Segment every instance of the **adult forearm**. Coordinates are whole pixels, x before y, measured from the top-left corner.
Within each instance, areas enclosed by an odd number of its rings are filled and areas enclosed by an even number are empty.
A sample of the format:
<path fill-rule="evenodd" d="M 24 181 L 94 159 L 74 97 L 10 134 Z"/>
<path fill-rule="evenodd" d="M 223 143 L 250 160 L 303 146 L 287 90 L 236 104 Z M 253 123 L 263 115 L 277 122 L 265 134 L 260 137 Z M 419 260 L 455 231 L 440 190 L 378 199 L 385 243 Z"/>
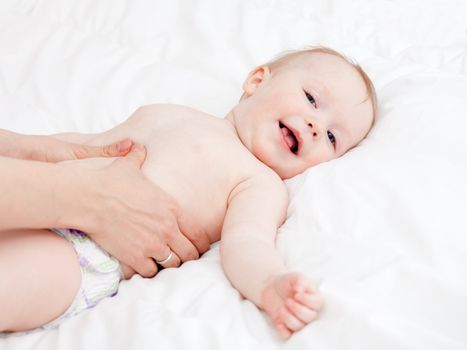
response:
<path fill-rule="evenodd" d="M 0 230 L 26 228 L 71 227 L 81 216 L 81 220 L 86 220 L 82 215 L 84 214 L 83 207 L 86 203 L 80 199 L 84 197 L 86 176 L 75 174 L 71 168 L 49 163 L 22 160 L 5 157 L 0 157 L 0 207 Z"/>
<path fill-rule="evenodd" d="M 20 141 L 20 134 L 15 133 L 4 129 L 0 129 L 0 156 L 3 156 L 19 158 L 21 149 L 18 144 Z"/>

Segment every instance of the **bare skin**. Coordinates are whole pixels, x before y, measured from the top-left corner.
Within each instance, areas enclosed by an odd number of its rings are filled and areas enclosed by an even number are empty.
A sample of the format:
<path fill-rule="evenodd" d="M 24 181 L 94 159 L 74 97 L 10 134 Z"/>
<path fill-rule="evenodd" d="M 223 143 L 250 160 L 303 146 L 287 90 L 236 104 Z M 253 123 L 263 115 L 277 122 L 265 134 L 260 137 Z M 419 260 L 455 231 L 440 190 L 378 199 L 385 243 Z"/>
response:
<path fill-rule="evenodd" d="M 0 129 L 0 179 L 3 184 L 13 184 L 1 188 L 2 198 L 0 205 L 0 236 L 4 231 L 22 228 L 67 227 L 82 230 L 113 256 L 129 265 L 143 277 L 152 277 L 159 271 L 154 260 L 166 253 L 168 243 L 182 261 L 195 259 L 209 248 L 208 236 L 195 225 L 186 221 L 175 200 L 144 176 L 140 169 L 146 158 L 146 149 L 127 138 L 111 144 L 94 146 L 71 142 L 68 134 L 52 136 L 25 135 Z M 83 169 L 79 162 L 65 166 L 56 163 L 67 160 L 85 159 L 95 157 L 120 157 L 113 160 L 110 165 L 98 172 Z M 182 221 L 188 231 L 182 233 L 178 226 Z"/>
<path fill-rule="evenodd" d="M 221 257 L 223 267 L 233 286 L 270 316 L 281 337 L 285 339 L 315 319 L 322 305 L 322 299 L 306 275 L 288 270 L 274 244 L 277 230 L 286 218 L 287 193 L 282 180 L 298 174 L 311 166 L 339 157 L 361 140 L 371 127 L 372 109 L 365 101 L 366 91 L 360 78 L 346 62 L 329 55 L 313 54 L 309 61 L 274 71 L 266 67 L 258 67 L 248 77 L 243 85 L 244 97 L 223 120 L 182 106 L 166 105 L 153 105 L 140 108 L 124 123 L 105 133 L 94 135 L 69 135 L 74 141 L 91 145 L 108 144 L 123 138 L 130 138 L 146 146 L 148 154 L 142 169 L 144 174 L 176 200 L 188 221 L 194 221 L 208 235 L 211 242 L 221 240 Z M 110 159 L 90 159 L 78 161 L 84 167 L 98 171 L 109 166 Z M 61 313 L 44 313 L 39 323 L 56 318 Z M 179 266 L 180 258 L 175 255 L 163 267 Z M 77 267 L 71 261 L 70 266 L 62 265 L 57 270 L 75 271 Z M 67 280 L 73 279 L 75 285 L 79 285 L 79 273 L 68 275 Z M 316 95 L 316 100 L 303 91 L 306 87 Z M 130 277 L 133 272 L 125 266 L 125 278 Z M 55 289 L 64 282 L 57 279 Z M 44 304 L 58 302 L 45 299 Z M 19 329 L 10 324 L 7 329 Z M 70 300 L 60 303 L 69 306 Z M 314 74 L 308 73 L 311 65 Z M 19 318 L 16 327 L 22 326 Z"/>

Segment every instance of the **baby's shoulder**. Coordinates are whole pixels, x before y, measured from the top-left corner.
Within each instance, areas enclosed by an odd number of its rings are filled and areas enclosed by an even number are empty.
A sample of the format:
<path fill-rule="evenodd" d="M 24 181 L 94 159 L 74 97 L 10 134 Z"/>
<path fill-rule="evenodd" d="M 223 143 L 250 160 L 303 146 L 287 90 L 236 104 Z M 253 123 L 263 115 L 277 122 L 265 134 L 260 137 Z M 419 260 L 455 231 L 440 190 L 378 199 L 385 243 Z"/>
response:
<path fill-rule="evenodd" d="M 155 119 L 159 121 L 174 121 L 178 122 L 184 119 L 190 119 L 208 117 L 212 117 L 205 113 L 186 106 L 174 104 L 153 104 L 149 105 L 145 105 L 140 107 L 131 115 L 130 119 L 142 122 L 153 122 Z"/>
<path fill-rule="evenodd" d="M 243 184 L 240 184 L 240 188 L 248 188 L 252 190 L 256 193 L 262 193 L 266 194 L 269 199 L 274 200 L 287 200 L 287 190 L 285 184 L 278 174 L 268 167 L 261 163 L 259 166 L 251 170 L 249 175 L 243 182 Z"/>
<path fill-rule="evenodd" d="M 277 224 L 282 224 L 286 217 L 288 202 L 288 194 L 285 185 L 279 176 L 272 171 L 260 171 L 252 175 L 237 185 L 230 193 L 228 200 L 229 205 L 235 203 L 234 208 L 238 208 L 242 211 L 245 210 L 250 211 L 254 214 L 256 218 L 266 217 L 270 220 L 278 219 Z"/>

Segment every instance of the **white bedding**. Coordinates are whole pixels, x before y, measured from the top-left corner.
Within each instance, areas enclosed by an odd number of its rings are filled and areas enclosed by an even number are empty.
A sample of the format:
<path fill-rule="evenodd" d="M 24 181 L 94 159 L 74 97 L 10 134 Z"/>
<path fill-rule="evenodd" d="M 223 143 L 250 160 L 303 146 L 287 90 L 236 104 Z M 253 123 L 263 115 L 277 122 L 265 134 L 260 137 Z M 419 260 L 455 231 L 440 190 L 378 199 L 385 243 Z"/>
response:
<path fill-rule="evenodd" d="M 316 167 L 288 182 L 291 198 L 287 221 L 280 231 L 277 242 L 290 268 L 299 269 L 317 281 L 327 303 L 321 318 L 284 343 L 277 339 L 268 319 L 231 287 L 220 267 L 217 244 L 198 261 L 190 262 L 175 270 L 164 270 L 154 279 L 135 278 L 122 283 L 118 296 L 103 301 L 96 308 L 64 323 L 56 330 L 0 338 L 0 349 L 304 349 L 327 350 L 354 349 L 467 349 L 467 75 L 467 2 L 463 0 L 379 0 L 226 1 L 186 0 L 0 0 L 0 127 L 28 133 L 51 133 L 65 131 L 98 132 L 122 122 L 138 105 L 161 102 L 180 103 L 223 117 L 239 97 L 241 83 L 250 68 L 272 58 L 277 52 L 319 43 L 338 49 L 357 60 L 374 80 L 379 97 L 379 115 L 374 129 L 363 143 L 342 158 Z"/>

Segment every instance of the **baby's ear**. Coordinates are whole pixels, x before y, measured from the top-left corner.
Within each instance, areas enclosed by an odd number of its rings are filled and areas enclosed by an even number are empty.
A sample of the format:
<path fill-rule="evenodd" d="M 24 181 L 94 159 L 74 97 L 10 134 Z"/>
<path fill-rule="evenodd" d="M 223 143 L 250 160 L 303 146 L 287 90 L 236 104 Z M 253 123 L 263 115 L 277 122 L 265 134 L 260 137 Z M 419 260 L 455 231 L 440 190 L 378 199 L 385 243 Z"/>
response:
<path fill-rule="evenodd" d="M 252 95 L 260 85 L 270 77 L 270 68 L 266 66 L 260 66 L 251 71 L 248 76 L 243 85 L 244 96 L 247 97 Z"/>

